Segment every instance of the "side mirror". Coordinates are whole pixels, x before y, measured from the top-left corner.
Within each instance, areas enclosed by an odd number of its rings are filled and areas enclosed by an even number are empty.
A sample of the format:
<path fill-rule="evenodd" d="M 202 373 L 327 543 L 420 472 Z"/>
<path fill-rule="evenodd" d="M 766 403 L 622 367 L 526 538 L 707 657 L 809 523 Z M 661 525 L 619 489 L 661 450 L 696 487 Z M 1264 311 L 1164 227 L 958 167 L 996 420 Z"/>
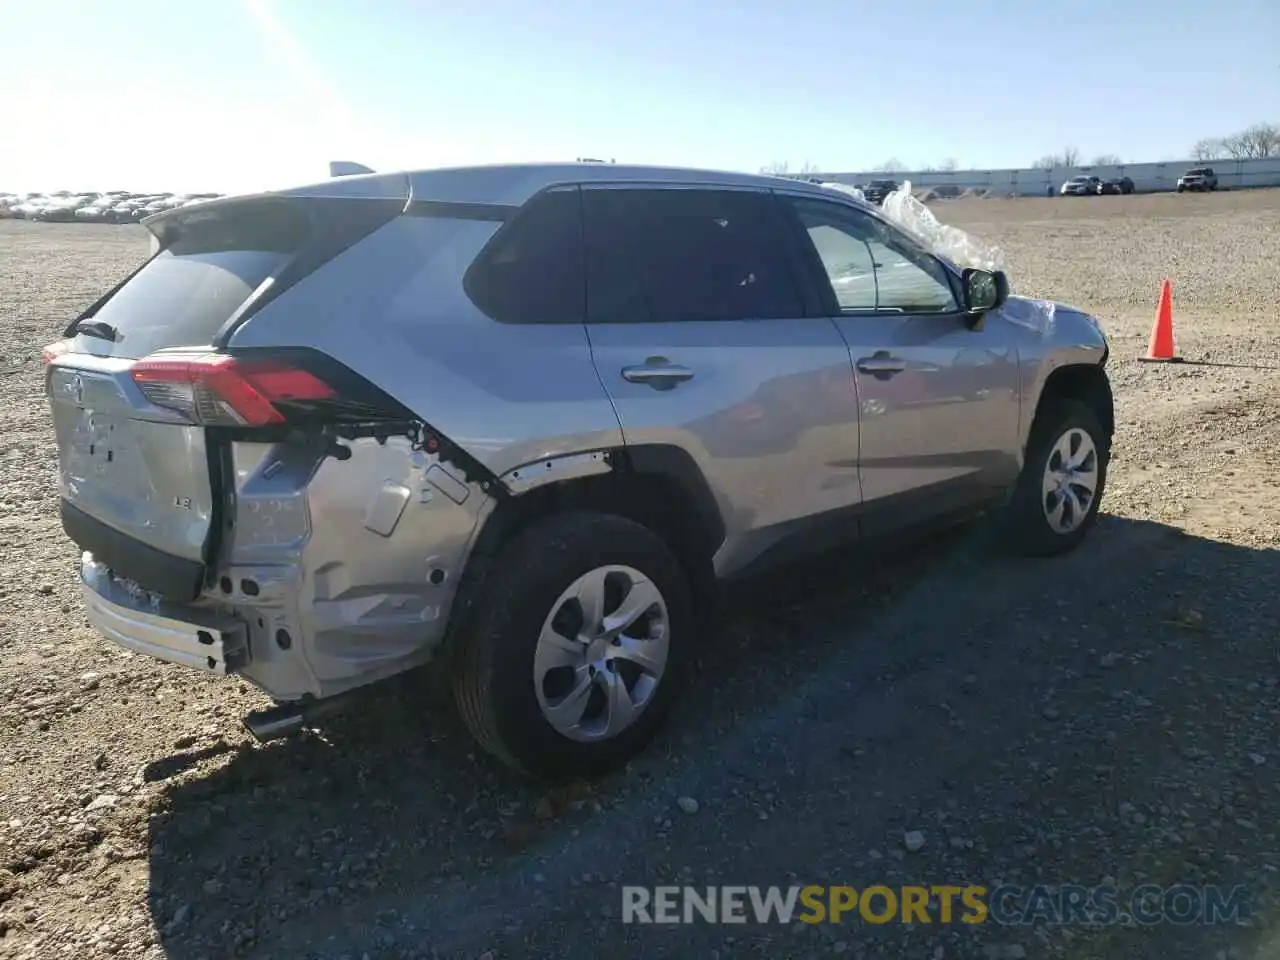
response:
<path fill-rule="evenodd" d="M 1002 271 L 987 271 L 974 268 L 966 268 L 961 275 L 964 292 L 964 313 L 972 315 L 979 315 L 999 307 L 1006 301 L 1009 295 L 1009 286 L 1006 274 Z"/>

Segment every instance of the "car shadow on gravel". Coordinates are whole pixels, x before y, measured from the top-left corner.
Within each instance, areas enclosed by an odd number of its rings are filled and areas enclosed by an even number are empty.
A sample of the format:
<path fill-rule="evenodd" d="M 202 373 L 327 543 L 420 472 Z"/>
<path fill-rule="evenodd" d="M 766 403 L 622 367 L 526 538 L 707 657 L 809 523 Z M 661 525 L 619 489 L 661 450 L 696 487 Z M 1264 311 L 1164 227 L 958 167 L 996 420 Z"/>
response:
<path fill-rule="evenodd" d="M 1040 875 L 1059 883 L 1095 883 L 1159 853 L 1168 884 L 1186 878 L 1168 865 L 1184 861 L 1224 883 L 1266 852 L 1255 831 L 1280 808 L 1272 765 L 1251 767 L 1245 788 L 1230 764 L 1273 745 L 1280 554 L 1201 539 L 1162 524 L 1104 516 L 1093 536 L 1072 556 L 1029 563 L 993 552 L 984 527 L 963 528 L 921 543 L 900 557 L 870 561 L 851 550 L 729 593 L 727 627 L 697 656 L 696 696 L 686 696 L 660 739 L 625 771 L 599 782 L 541 792 L 476 752 L 438 687 L 413 677 L 372 691 L 363 706 L 292 742 L 238 748 L 207 776 L 171 783 L 150 822 L 150 908 L 169 957 L 256 956 L 474 956 L 493 948 L 500 956 L 701 955 L 724 945 L 725 928 L 703 924 L 658 930 L 619 924 L 617 883 L 659 883 L 677 876 L 706 883 L 872 883 L 911 865 L 865 854 L 920 826 L 966 839 L 929 846 L 913 869 L 916 883 Z M 1066 955 L 1210 956 L 1224 944 L 1252 944 L 1256 930 L 1168 927 L 1108 928 L 1068 933 Z M 990 930 L 861 927 L 858 942 L 949 944 L 946 956 L 967 956 Z M 1114 822 L 1119 796 L 1191 845 L 1200 816 L 1215 823 L 1214 838 L 1181 855 L 1169 835 Z M 756 938 L 773 957 L 831 952 L 832 928 L 809 928 L 804 941 L 773 929 Z M 1255 832 L 1199 807 L 1225 795 Z M 1001 930 L 995 940 L 1033 943 L 1026 931 Z M 701 814 L 681 813 L 676 797 L 697 798 Z M 1031 863 L 1021 851 L 1030 842 L 1040 853 Z"/>

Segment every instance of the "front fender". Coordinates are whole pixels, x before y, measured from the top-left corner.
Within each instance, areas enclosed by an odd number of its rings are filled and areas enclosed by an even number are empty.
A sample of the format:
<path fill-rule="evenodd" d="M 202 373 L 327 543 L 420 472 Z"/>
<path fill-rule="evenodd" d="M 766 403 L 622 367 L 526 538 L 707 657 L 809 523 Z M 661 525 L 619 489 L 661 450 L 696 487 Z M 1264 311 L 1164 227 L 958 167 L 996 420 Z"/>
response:
<path fill-rule="evenodd" d="M 1099 322 L 1085 311 L 1065 304 L 1023 297 L 1011 297 L 1001 309 L 1001 319 L 1018 330 L 1020 381 L 1021 432 L 1024 442 L 1030 430 L 1038 404 L 1046 385 L 1057 371 L 1067 368 L 1100 368 L 1105 364 L 1109 351 L 1108 342 Z"/>

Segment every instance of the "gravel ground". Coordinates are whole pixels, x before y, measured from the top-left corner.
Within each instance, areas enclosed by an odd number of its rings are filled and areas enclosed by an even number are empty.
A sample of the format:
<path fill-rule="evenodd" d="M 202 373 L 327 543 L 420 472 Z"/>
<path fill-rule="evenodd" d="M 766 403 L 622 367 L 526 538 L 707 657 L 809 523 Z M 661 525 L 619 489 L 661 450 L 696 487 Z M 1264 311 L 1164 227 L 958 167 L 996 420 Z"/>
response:
<path fill-rule="evenodd" d="M 735 619 L 702 655 L 699 694 L 681 705 L 661 742 L 616 778 L 542 795 L 476 754 L 440 694 L 417 678 L 382 690 L 367 708 L 293 742 L 253 746 L 237 719 L 263 701 L 238 681 L 217 682 L 115 650 L 84 626 L 69 546 L 56 521 L 55 453 L 40 384 L 39 347 L 146 252 L 141 229 L 0 222 L 0 956 L 24 957 L 706 957 L 1263 958 L 1280 953 L 1275 893 L 1280 865 L 1280 650 L 1280 496 L 1280 191 L 1085 199 L 960 201 L 937 206 L 942 217 L 1005 245 L 1015 288 L 1096 311 L 1111 335 L 1120 432 L 1102 523 L 1076 556 L 1019 564 L 993 553 L 979 524 L 870 569 L 840 555 L 734 600 Z M 780 925 L 642 927 L 620 923 L 621 883 L 762 884 L 920 884 L 1246 884 L 1251 918 L 1233 925 Z M 1187 365 L 1139 365 L 1162 275 L 1174 280 L 1175 328 Z"/>

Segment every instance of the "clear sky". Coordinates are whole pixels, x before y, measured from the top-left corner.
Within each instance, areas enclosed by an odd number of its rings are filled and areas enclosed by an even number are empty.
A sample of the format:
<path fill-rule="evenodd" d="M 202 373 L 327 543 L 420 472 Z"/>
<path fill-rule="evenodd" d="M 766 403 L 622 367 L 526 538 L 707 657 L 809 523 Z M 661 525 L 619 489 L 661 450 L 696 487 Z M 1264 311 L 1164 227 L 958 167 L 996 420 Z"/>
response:
<path fill-rule="evenodd" d="M 1071 145 L 1086 159 L 1106 152 L 1130 161 L 1183 159 L 1199 137 L 1228 134 L 1259 121 L 1280 122 L 1280 0 L 884 0 L 875 4 L 851 0 L 477 0 L 449 3 L 412 0 L 0 0 L 0 189 L 249 190 L 325 178 L 329 159 L 352 159 L 378 169 L 580 157 L 751 170 L 779 161 L 834 172 L 862 171 L 894 157 L 910 168 L 954 158 L 962 167 L 1019 167 Z"/>

